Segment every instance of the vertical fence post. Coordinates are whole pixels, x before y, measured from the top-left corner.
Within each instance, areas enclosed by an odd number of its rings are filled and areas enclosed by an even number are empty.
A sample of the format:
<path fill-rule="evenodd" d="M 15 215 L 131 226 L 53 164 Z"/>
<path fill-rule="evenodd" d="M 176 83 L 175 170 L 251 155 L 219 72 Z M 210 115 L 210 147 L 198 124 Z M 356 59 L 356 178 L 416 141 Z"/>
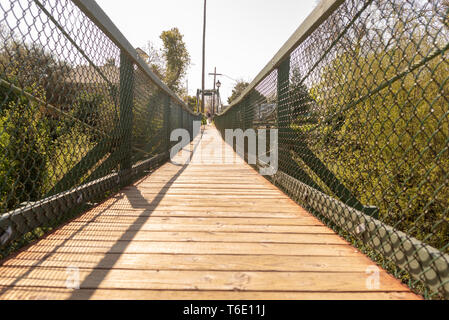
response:
<path fill-rule="evenodd" d="M 191 139 L 192 142 L 193 140 L 193 118 L 192 114 L 188 113 L 188 118 L 189 132 Z"/>
<path fill-rule="evenodd" d="M 289 123 L 288 119 L 289 115 L 289 109 L 288 111 L 289 103 L 289 87 L 290 65 L 290 57 L 287 57 L 280 65 L 278 68 L 277 83 L 278 105 L 278 118 L 279 130 L 281 134 L 287 132 L 287 127 Z"/>
<path fill-rule="evenodd" d="M 255 130 L 256 135 L 255 148 L 255 152 L 257 152 L 253 155 L 257 160 L 258 158 L 259 143 L 258 138 L 258 129 L 260 128 L 255 128 L 254 125 L 254 114 L 255 96 L 254 91 L 251 91 L 248 95 L 247 102 L 247 106 L 245 112 L 245 128 L 247 129 L 251 129 Z M 251 149 L 248 145 L 248 154 Z M 256 163 L 257 165 L 257 161 L 256 159 Z"/>
<path fill-rule="evenodd" d="M 278 82 L 277 86 L 278 96 L 278 117 L 279 139 L 279 169 L 320 191 L 322 190 L 315 182 L 296 162 L 292 157 L 291 150 L 295 151 L 312 171 L 319 176 L 322 181 L 346 204 L 375 217 L 378 212 L 376 207 L 365 207 L 337 178 L 320 160 L 308 147 L 305 141 L 292 141 L 290 136 L 294 134 L 291 128 L 290 95 L 289 85 L 290 81 L 290 57 L 288 57 L 278 66 Z"/>
<path fill-rule="evenodd" d="M 289 149 L 286 144 L 288 132 L 289 120 L 288 122 L 289 112 L 289 87 L 290 65 L 290 55 L 279 65 L 277 72 L 277 94 L 278 106 L 277 110 L 278 126 L 278 131 L 279 137 L 278 141 L 279 145 L 279 168 L 284 171 L 288 173 L 288 166 L 291 161 L 291 157 Z"/>
<path fill-rule="evenodd" d="M 170 155 L 171 143 L 170 139 L 171 131 L 171 97 L 167 95 L 167 96 L 164 97 L 164 104 L 163 102 L 164 108 L 164 120 L 165 136 L 166 146 L 164 152 L 166 152 L 168 158 Z"/>
<path fill-rule="evenodd" d="M 184 127 L 183 118 L 183 110 L 181 106 L 179 106 L 180 119 L 179 120 L 179 128 L 183 128 Z"/>
<path fill-rule="evenodd" d="M 293 159 L 291 153 L 292 146 L 289 144 L 290 122 L 289 98 L 290 94 L 290 55 L 281 62 L 278 68 L 277 81 L 278 109 L 277 107 L 278 136 L 279 171 L 280 170 L 309 185 L 320 191 L 322 190 L 297 163 Z"/>
<path fill-rule="evenodd" d="M 120 55 L 120 142 L 120 183 L 122 186 L 127 184 L 131 181 L 132 155 L 132 137 L 133 115 L 134 77 L 134 66 L 132 61 L 126 53 L 122 51 Z"/>
<path fill-rule="evenodd" d="M 246 112 L 247 108 L 248 98 L 245 98 L 242 102 L 242 107 L 240 111 L 240 120 L 239 118 L 240 123 L 240 127 L 244 132 L 247 130 L 246 123 Z"/>

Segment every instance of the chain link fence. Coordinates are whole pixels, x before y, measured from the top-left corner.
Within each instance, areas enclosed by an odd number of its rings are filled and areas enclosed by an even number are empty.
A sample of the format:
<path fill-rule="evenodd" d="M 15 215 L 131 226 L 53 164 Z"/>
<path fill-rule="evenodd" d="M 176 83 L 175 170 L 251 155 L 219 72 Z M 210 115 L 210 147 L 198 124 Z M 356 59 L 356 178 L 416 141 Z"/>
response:
<path fill-rule="evenodd" d="M 172 129 L 185 128 L 193 135 L 193 122 L 202 118 L 193 112 L 153 74 L 129 43 L 93 1 L 45 0 L 4 0 L 0 4 L 0 257 L 38 237 L 123 186 L 131 183 L 154 167 L 169 159 L 169 135 Z"/>
<path fill-rule="evenodd" d="M 214 120 L 224 136 L 226 129 L 260 129 L 273 128 L 279 130 L 279 172 L 272 179 L 302 205 L 316 215 L 413 288 L 419 289 L 427 298 L 449 297 L 449 26 L 449 0 L 347 0 L 343 1 L 322 1 L 318 7 L 244 93 L 231 107 Z"/>

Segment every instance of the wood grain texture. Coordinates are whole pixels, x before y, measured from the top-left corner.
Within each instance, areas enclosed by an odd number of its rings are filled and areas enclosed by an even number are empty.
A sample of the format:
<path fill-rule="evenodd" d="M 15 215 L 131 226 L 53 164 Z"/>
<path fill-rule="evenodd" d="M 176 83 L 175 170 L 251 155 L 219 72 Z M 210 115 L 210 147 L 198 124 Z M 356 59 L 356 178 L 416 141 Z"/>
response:
<path fill-rule="evenodd" d="M 223 144 L 218 132 L 213 128 L 209 128 L 174 159 L 176 163 L 168 163 L 79 217 L 62 226 L 42 239 L 2 262 L 0 269 L 0 299 L 190 299 L 195 300 L 214 299 L 237 300 L 291 299 L 298 300 L 329 299 L 358 299 L 362 300 L 383 299 L 421 299 L 405 286 L 384 271 L 313 216 L 295 203 L 252 168 L 236 157 L 231 147 Z M 67 279 L 74 270 L 79 273 L 80 290 L 67 289 Z M 373 273 L 378 270 L 378 286 L 370 286 Z M 201 152 L 191 153 L 195 145 Z"/>

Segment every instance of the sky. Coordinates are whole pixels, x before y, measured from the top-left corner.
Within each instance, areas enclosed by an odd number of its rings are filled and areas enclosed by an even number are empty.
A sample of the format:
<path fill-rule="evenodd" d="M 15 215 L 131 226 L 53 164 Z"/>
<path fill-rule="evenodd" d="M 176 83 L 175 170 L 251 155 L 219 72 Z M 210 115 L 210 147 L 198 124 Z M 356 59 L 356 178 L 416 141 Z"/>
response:
<path fill-rule="evenodd" d="M 227 105 L 227 98 L 231 95 L 235 82 L 229 78 L 251 82 L 294 32 L 317 4 L 317 0 L 207 0 L 206 62 L 206 89 L 213 89 L 213 77 L 208 75 L 217 67 L 217 73 L 221 73 L 227 76 L 219 77 L 222 87 L 220 91 L 223 103 Z M 162 32 L 177 26 L 183 35 L 189 52 L 191 56 L 192 64 L 188 72 L 188 87 L 190 96 L 196 95 L 196 90 L 201 88 L 202 60 L 203 0 L 97 0 L 97 2 L 134 47 L 146 48 L 148 40 L 160 47 L 162 43 L 159 37 Z"/>

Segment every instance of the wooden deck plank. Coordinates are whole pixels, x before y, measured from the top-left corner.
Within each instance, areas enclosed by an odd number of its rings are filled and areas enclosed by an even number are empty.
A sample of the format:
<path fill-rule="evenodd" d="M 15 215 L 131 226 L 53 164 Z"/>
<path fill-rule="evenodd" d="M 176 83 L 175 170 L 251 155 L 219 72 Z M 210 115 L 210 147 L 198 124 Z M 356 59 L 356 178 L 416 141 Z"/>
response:
<path fill-rule="evenodd" d="M 410 290 L 398 282 L 392 281 L 391 276 L 381 271 L 379 275 L 380 280 L 378 289 L 372 290 L 367 287 L 367 278 L 365 273 L 301 272 L 265 272 L 203 271 L 168 271 L 112 269 L 99 269 L 79 269 L 79 273 L 82 289 L 135 289 L 158 290 L 213 290 L 246 291 L 313 291 L 350 292 L 357 291 L 362 292 L 379 291 L 386 292 L 390 291 L 397 292 Z M 23 268 L 7 267 L 2 267 L 2 275 L 0 279 L 0 286 L 33 286 L 57 288 L 66 287 L 67 271 L 60 268 L 37 268 L 24 272 Z"/>
<path fill-rule="evenodd" d="M 236 201 L 232 199 L 222 199 L 222 201 L 217 201 L 220 199 L 189 199 L 184 198 L 178 199 L 169 199 L 162 197 L 160 199 L 156 199 L 150 202 L 145 199 L 141 198 L 110 199 L 103 204 L 106 206 L 111 205 L 125 207 L 130 206 L 136 208 L 140 208 L 144 207 L 150 209 L 165 206 L 187 206 L 199 208 L 209 208 L 213 207 L 218 208 L 233 208 L 246 207 L 250 206 L 257 210 L 260 210 L 267 206 L 273 205 L 275 201 L 278 208 L 290 208 L 291 204 L 287 199 L 274 200 L 272 199 L 243 199 L 241 198 Z"/>
<path fill-rule="evenodd" d="M 51 240 L 45 239 L 34 245 L 27 250 L 31 252 L 75 253 L 99 253 L 103 254 L 110 253 L 160 253 L 183 254 L 206 254 L 213 252 L 217 254 L 250 254 L 269 255 L 318 256 L 356 256 L 360 254 L 357 250 L 347 245 L 321 244 L 290 244 L 268 243 L 244 243 L 200 242 L 171 242 L 167 241 L 159 242 L 117 241 Z"/>
<path fill-rule="evenodd" d="M 205 213 L 213 211 L 216 212 L 227 212 L 234 213 L 242 211 L 242 207 L 238 207 L 226 206 L 220 207 L 216 206 L 210 207 L 189 207 L 182 205 L 153 205 L 138 207 L 134 207 L 131 205 L 118 205 L 113 203 L 110 205 L 104 205 L 96 210 L 110 210 L 133 211 L 137 211 L 145 209 L 149 212 L 166 211 L 174 212 L 177 211 L 202 212 Z M 271 207 L 258 208 L 252 207 L 248 207 L 247 210 L 248 213 L 260 213 L 258 212 L 267 213 L 303 213 L 304 211 L 299 210 L 295 208 L 287 207 L 281 207 L 277 208 Z"/>
<path fill-rule="evenodd" d="M 334 244 L 345 245 L 346 243 L 343 239 L 336 237 L 332 234 L 298 234 L 254 233 L 237 233 L 215 232 L 148 232 L 142 231 L 136 232 L 119 232 L 113 231 L 106 234 L 102 234 L 95 231 L 87 232 L 78 232 L 58 230 L 47 238 L 49 240 L 65 240 L 63 239 L 94 241 L 164 241 L 204 242 L 241 243 L 281 243 L 314 244 Z"/>
<path fill-rule="evenodd" d="M 129 210 L 122 210 L 115 208 L 113 209 L 99 209 L 86 214 L 86 216 L 93 217 L 98 216 L 100 212 L 102 217 L 103 216 L 138 217 L 200 217 L 223 218 L 256 218 L 260 219 L 271 218 L 280 218 L 284 219 L 289 218 L 299 218 L 298 214 L 291 212 L 244 212 L 241 210 L 237 210 L 225 212 L 221 211 L 187 210 L 172 211 L 166 210 L 158 210 L 148 211 L 143 209 Z"/>
<path fill-rule="evenodd" d="M 151 217 L 145 224 L 181 224 L 214 225 L 219 225 L 223 224 L 232 225 L 263 225 L 268 226 L 272 225 L 287 226 L 319 226 L 320 224 L 317 220 L 309 217 L 284 219 L 274 218 L 266 218 L 262 219 L 254 218 L 223 218 L 201 217 L 196 218 L 184 217 Z M 86 215 L 74 220 L 77 222 L 88 222 L 93 221 L 100 223 L 124 224 L 129 225 L 135 223 L 138 219 L 135 217 L 103 216 L 95 217 Z"/>
<path fill-rule="evenodd" d="M 229 225 L 225 223 L 218 225 L 190 224 L 142 224 L 137 222 L 130 225 L 125 224 L 99 223 L 92 221 L 87 223 L 83 222 L 73 222 L 62 228 L 65 230 L 95 230 L 103 233 L 111 231 L 153 231 L 176 232 L 194 232 L 207 230 L 211 232 L 232 232 L 239 233 L 243 232 L 250 233 L 291 233 L 304 234 L 308 233 L 315 234 L 331 234 L 334 232 L 325 226 L 281 226 L 259 225 Z"/>
<path fill-rule="evenodd" d="M 303 256 L 299 257 L 275 255 L 270 256 L 250 255 L 199 255 L 185 254 L 181 255 L 163 254 L 91 254 L 87 255 L 82 253 L 74 254 L 56 254 L 25 252 L 5 262 L 4 266 L 17 267 L 42 267 L 65 268 L 69 265 L 75 265 L 81 268 L 88 268 L 109 269 L 112 265 L 117 269 L 142 270 L 201 270 L 210 271 L 214 270 L 223 271 L 287 271 L 294 272 L 298 271 L 307 272 L 365 272 L 368 266 L 372 265 L 371 261 L 365 257 L 359 255 L 350 257 L 325 257 Z"/>
<path fill-rule="evenodd" d="M 72 290 L 64 289 L 29 287 L 18 287 L 12 291 L 7 287 L 0 287 L 0 291 L 4 291 L 3 299 L 22 300 L 43 300 L 47 299 L 56 300 L 63 300 L 67 299 L 84 300 L 88 299 L 97 300 L 103 300 L 107 299 L 118 300 L 216 300 L 246 301 L 244 300 L 420 300 L 415 294 L 408 292 L 299 292 L 277 292 L 267 291 L 263 292 L 257 291 L 199 291 L 177 290 L 179 291 L 161 290 L 117 290 L 99 289 L 91 290 L 85 289 L 77 290 L 75 295 Z"/>
<path fill-rule="evenodd" d="M 228 160 L 234 157 L 233 149 L 223 143 L 216 129 L 209 128 L 201 139 L 194 142 L 202 145 L 202 162 L 179 165 L 168 163 L 79 217 L 62 226 L 44 238 L 4 261 L 0 268 L 0 299 L 221 299 L 232 300 L 279 299 L 420 299 L 405 286 L 384 271 L 289 198 L 238 157 L 226 164 L 221 164 L 225 153 Z M 70 267 L 79 270 L 80 290 L 70 290 L 65 287 Z M 379 270 L 379 286 L 375 288 L 367 286 L 371 270 Z M 173 160 L 183 164 L 187 152 Z M 224 145 L 224 153 L 216 151 Z"/>

